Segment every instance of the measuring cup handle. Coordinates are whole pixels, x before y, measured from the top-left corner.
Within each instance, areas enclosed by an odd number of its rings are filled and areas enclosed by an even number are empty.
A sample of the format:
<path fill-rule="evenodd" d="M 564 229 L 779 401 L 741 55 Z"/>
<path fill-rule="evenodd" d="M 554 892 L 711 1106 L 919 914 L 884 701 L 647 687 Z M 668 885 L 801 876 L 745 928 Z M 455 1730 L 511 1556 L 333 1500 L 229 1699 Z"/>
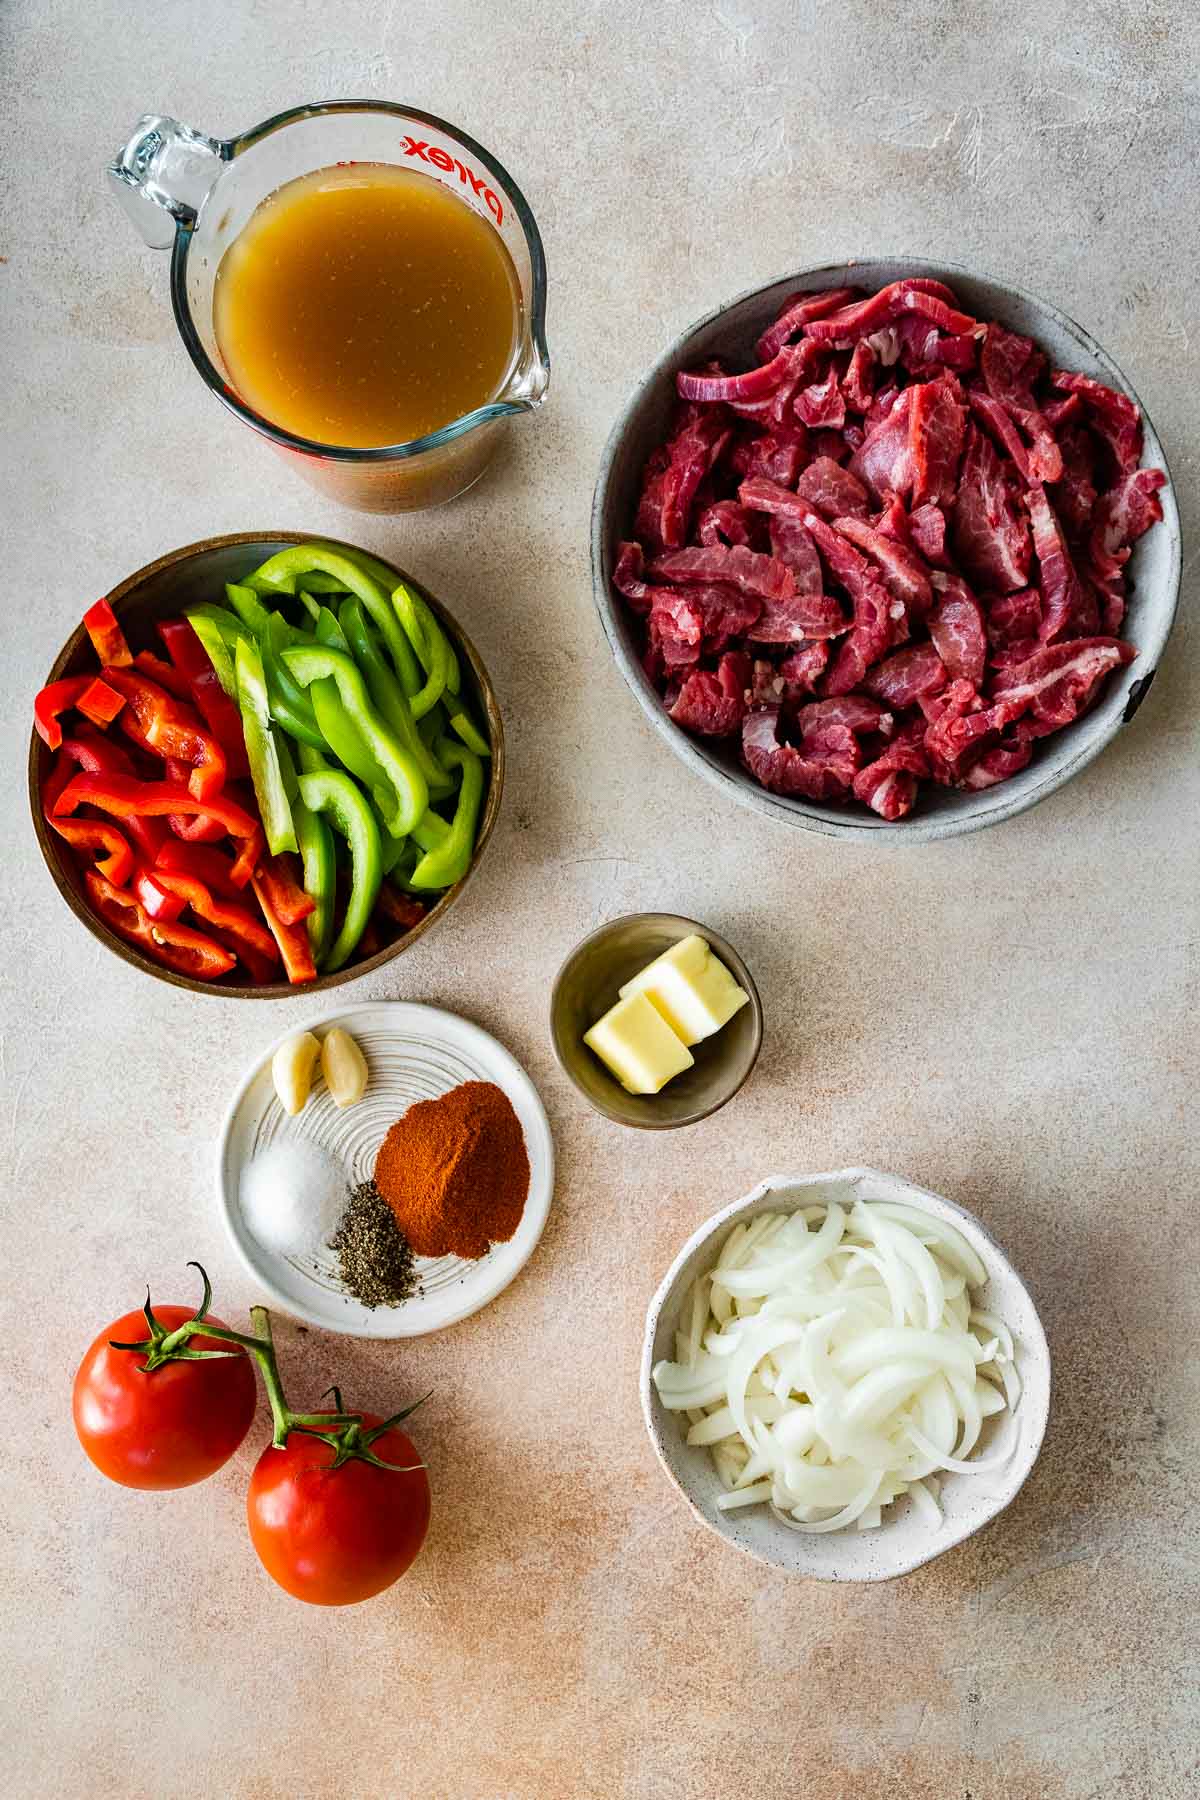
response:
<path fill-rule="evenodd" d="M 153 248 L 163 249 L 171 247 L 179 225 L 190 230 L 202 205 L 230 157 L 231 147 L 168 117 L 147 114 L 138 121 L 127 143 L 105 170 L 108 181 L 145 242 Z"/>

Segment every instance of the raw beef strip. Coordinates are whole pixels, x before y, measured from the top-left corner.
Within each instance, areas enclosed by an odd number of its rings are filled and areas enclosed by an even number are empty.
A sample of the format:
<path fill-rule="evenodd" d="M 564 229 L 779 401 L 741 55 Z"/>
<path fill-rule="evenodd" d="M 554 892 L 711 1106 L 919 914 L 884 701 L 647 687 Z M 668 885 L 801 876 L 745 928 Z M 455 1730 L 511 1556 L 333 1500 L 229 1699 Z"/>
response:
<path fill-rule="evenodd" d="M 885 587 L 911 611 L 922 617 L 932 602 L 932 590 L 929 576 L 913 552 L 862 519 L 847 517 L 833 520 L 833 528 L 874 559 L 878 565 Z"/>
<path fill-rule="evenodd" d="M 817 293 L 799 293 L 788 300 L 775 322 L 762 334 L 757 343 L 755 352 L 761 364 L 771 361 L 788 340 L 810 320 L 841 308 L 856 298 L 857 290 L 850 288 L 839 288 Z"/>
<path fill-rule="evenodd" d="M 742 653 L 730 652 L 723 656 L 716 672 L 696 671 L 686 677 L 674 702 L 667 710 L 674 722 L 692 732 L 708 736 L 727 736 L 739 729 L 746 714 L 746 691 L 751 679 L 750 658 Z"/>
<path fill-rule="evenodd" d="M 909 412 L 909 446 L 912 474 L 912 504 L 918 507 L 932 501 L 945 507 L 953 500 L 962 450 L 966 416 L 961 387 L 952 375 L 942 379 L 928 382 L 914 387 Z"/>
<path fill-rule="evenodd" d="M 1008 592 L 1027 585 L 1030 559 L 1030 539 L 1027 521 L 1017 505 L 1015 481 L 998 456 L 989 439 L 973 424 L 968 426 L 958 493 L 953 508 L 953 542 L 960 562 L 980 587 Z"/>
<path fill-rule="evenodd" d="M 945 568 L 948 562 L 946 544 L 946 514 L 938 505 L 930 503 L 914 509 L 909 517 L 908 526 L 913 544 L 925 560 L 936 567 Z"/>
<path fill-rule="evenodd" d="M 745 719 L 742 734 L 742 757 L 753 776 L 768 790 L 787 795 L 802 795 L 813 800 L 830 801 L 844 798 L 850 788 L 860 760 L 855 740 L 850 732 L 845 732 L 845 746 L 837 750 L 807 750 L 780 743 L 778 735 L 780 709 L 775 705 L 751 711 Z"/>
<path fill-rule="evenodd" d="M 983 611 L 974 595 L 960 578 L 952 575 L 940 575 L 934 579 L 940 594 L 929 616 L 930 637 L 939 657 L 952 678 L 970 681 L 977 688 L 982 685 L 986 665 L 987 643 Z"/>
<path fill-rule="evenodd" d="M 1058 433 L 1065 424 L 1083 423 L 1085 416 L 1085 410 L 1081 396 L 1077 393 L 1069 393 L 1059 395 L 1046 402 L 1042 410 L 1045 418 L 1051 429 Z"/>
<path fill-rule="evenodd" d="M 652 549 L 663 549 L 662 530 L 662 497 L 665 474 L 671 460 L 666 446 L 662 445 L 655 449 L 647 460 L 643 473 L 642 485 L 633 528 L 635 537 Z"/>
<path fill-rule="evenodd" d="M 1058 443 L 1063 465 L 1062 477 L 1054 484 L 1051 496 L 1052 503 L 1068 534 L 1079 541 L 1085 538 L 1089 529 L 1097 496 L 1095 481 L 1096 461 L 1093 437 L 1086 427 L 1068 423 L 1058 428 Z"/>
<path fill-rule="evenodd" d="M 767 519 L 772 554 L 793 573 L 797 593 L 812 596 L 821 596 L 824 587 L 822 567 L 813 540 L 797 515 L 790 513 L 756 514 Z"/>
<path fill-rule="evenodd" d="M 650 575 L 669 583 L 729 583 L 763 599 L 787 599 L 795 592 L 795 578 L 789 569 L 772 557 L 738 546 L 713 545 L 688 547 L 654 558 L 649 569 Z"/>
<path fill-rule="evenodd" d="M 618 555 L 612 574 L 612 583 L 636 611 L 647 611 L 652 603 L 654 590 L 643 578 L 644 554 L 641 543 L 625 541 L 618 544 Z"/>
<path fill-rule="evenodd" d="M 1088 612 L 1088 598 L 1081 583 L 1060 525 L 1041 485 L 1036 483 L 1025 496 L 1032 527 L 1034 548 L 1038 558 L 1043 612 L 1040 635 L 1043 642 L 1052 643 L 1085 620 Z"/>
<path fill-rule="evenodd" d="M 1140 410 L 1127 396 L 1084 375 L 1055 370 L 1051 376 L 1051 384 L 1061 391 L 1078 394 L 1083 401 L 1092 427 L 1108 444 L 1113 454 L 1119 474 L 1125 474 L 1136 468 L 1142 453 L 1142 428 Z"/>
<path fill-rule="evenodd" d="M 1047 483 L 1059 482 L 1063 474 L 1063 457 L 1053 430 L 1043 412 L 1035 407 L 1020 408 L 1010 404 L 1005 408 L 1029 440 L 1027 458 L 1031 479 Z"/>
<path fill-rule="evenodd" d="M 846 461 L 856 446 L 850 440 L 856 435 L 855 428 L 848 424 L 841 432 L 821 430 L 810 436 L 810 449 L 813 460 L 824 458 L 830 460 L 836 465 Z"/>
<path fill-rule="evenodd" d="M 813 693 L 828 665 L 831 647 L 828 638 L 807 643 L 793 651 L 778 664 L 777 674 L 789 688 L 802 692 Z"/>
<path fill-rule="evenodd" d="M 829 696 L 842 696 L 860 685 L 867 670 L 909 633 L 904 603 L 890 597 L 871 565 L 838 533 L 815 513 L 809 513 L 803 521 L 815 540 L 831 576 L 849 592 L 853 605 L 854 620 L 852 629 L 839 648 L 838 654 L 825 684 Z"/>
<path fill-rule="evenodd" d="M 1023 664 L 997 672 L 993 685 L 997 699 L 1013 710 L 1013 718 L 1029 710 L 1049 731 L 1068 725 L 1088 709 L 1111 670 L 1135 660 L 1135 647 L 1116 639 L 1098 636 L 1045 645 Z"/>
<path fill-rule="evenodd" d="M 863 415 L 868 411 L 873 397 L 876 356 L 871 344 L 864 338 L 856 344 L 841 385 L 846 407 Z"/>
<path fill-rule="evenodd" d="M 1030 338 L 1012 332 L 995 322 L 989 322 L 983 342 L 981 356 L 981 370 L 988 394 L 996 401 L 1028 408 L 1034 407 L 1033 385 L 1045 368 L 1045 360 Z"/>
<path fill-rule="evenodd" d="M 944 689 L 948 681 L 947 671 L 931 642 L 908 647 L 888 657 L 869 671 L 865 684 L 868 690 L 882 702 L 896 711 L 903 710 Z"/>
<path fill-rule="evenodd" d="M 894 821 L 907 815 L 916 799 L 918 777 L 927 777 L 931 770 L 923 742 L 925 726 L 923 721 L 917 720 L 901 728 L 879 758 L 859 771 L 852 782 L 855 796 L 886 820 Z"/>
<path fill-rule="evenodd" d="M 1010 731 L 1003 734 L 997 744 L 985 752 L 974 766 L 968 769 L 961 782 L 963 788 L 970 791 L 980 791 L 1010 778 L 1028 765 L 1033 754 L 1033 740 Z"/>
<path fill-rule="evenodd" d="M 842 697 L 821 699 L 801 707 L 795 715 L 795 726 L 803 746 L 820 746 L 837 741 L 833 734 L 848 730 L 853 736 L 868 735 L 889 736 L 894 726 L 893 715 L 876 702 L 860 694 L 851 694 Z"/>
<path fill-rule="evenodd" d="M 731 500 L 721 500 L 707 507 L 697 521 L 697 534 L 702 545 L 709 546 L 721 544 L 749 546 L 751 540 L 750 525 L 753 519 L 746 509 Z"/>
<path fill-rule="evenodd" d="M 1157 492 L 1166 483 L 1165 471 L 1153 468 L 1139 468 L 1127 475 L 1102 497 L 1096 505 L 1090 546 L 1092 565 L 1100 575 L 1116 573 L 1128 558 L 1130 546 L 1164 516 Z"/>
<path fill-rule="evenodd" d="M 848 515 L 866 516 L 868 509 L 868 496 L 865 488 L 855 475 L 828 457 L 821 456 L 815 459 L 801 474 L 796 484 L 795 492 L 803 502 L 827 518 Z"/>
<path fill-rule="evenodd" d="M 734 466 L 737 473 L 746 478 L 763 477 L 789 488 L 793 487 L 808 455 L 807 432 L 798 422 L 747 440 L 737 446 L 734 453 Z"/>
<path fill-rule="evenodd" d="M 1026 446 L 1010 413 L 999 401 L 978 391 L 972 391 L 968 396 L 971 413 L 986 429 L 1002 450 L 1015 464 L 1026 485 L 1033 479 Z"/>
<path fill-rule="evenodd" d="M 1023 710 L 1020 705 L 1002 702 L 986 706 L 970 682 L 956 679 L 943 697 L 945 703 L 936 717 L 927 727 L 924 740 L 934 778 L 945 785 L 959 785 L 973 765 Z"/>
<path fill-rule="evenodd" d="M 869 411 L 864 421 L 868 434 L 887 417 L 898 400 L 901 390 L 895 383 L 891 382 L 876 392 Z"/>
<path fill-rule="evenodd" d="M 1010 594 L 993 597 L 986 605 L 986 620 L 989 642 L 995 647 L 1004 647 L 1023 642 L 1038 642 L 1042 618 L 1042 606 L 1040 594 L 1036 588 L 1027 588 Z"/>
<path fill-rule="evenodd" d="M 908 494 L 912 485 L 912 461 L 909 436 L 909 416 L 914 394 L 921 390 L 914 387 L 904 389 L 890 409 L 874 426 L 869 425 L 866 438 L 851 458 L 849 469 L 865 486 L 881 505 L 890 494 Z"/>
<path fill-rule="evenodd" d="M 679 589 L 661 588 L 655 590 L 649 618 L 650 646 L 660 654 L 663 665 L 669 670 L 691 667 L 699 662 L 705 626 L 704 617 L 693 595 Z"/>
<path fill-rule="evenodd" d="M 943 284 L 932 283 L 928 287 L 916 277 L 892 283 L 867 299 L 855 302 L 821 318 L 811 320 L 803 327 L 807 336 L 826 342 L 850 343 L 900 318 L 907 312 L 914 312 L 930 320 L 941 329 L 956 335 L 972 333 L 978 329 L 977 321 L 953 308 L 954 296 Z"/>
<path fill-rule="evenodd" d="M 905 370 L 919 379 L 934 377 L 947 368 L 964 373 L 974 368 L 976 359 L 976 341 L 972 335 L 946 335 L 928 321 L 914 314 L 900 320 L 892 327 L 896 337 L 896 359 Z"/>
<path fill-rule="evenodd" d="M 846 407 L 835 367 L 831 367 L 822 381 L 803 388 L 796 395 L 794 406 L 795 415 L 807 428 L 839 429 L 845 424 Z"/>
<path fill-rule="evenodd" d="M 774 396 L 779 387 L 811 363 L 812 346 L 788 345 L 768 362 L 739 374 L 714 373 L 707 370 L 679 371 L 676 377 L 677 391 L 683 399 L 695 402 L 727 401 L 731 403 L 764 401 Z"/>
<path fill-rule="evenodd" d="M 848 622 L 837 599 L 830 595 L 798 593 L 787 599 L 765 601 L 760 617 L 748 628 L 747 635 L 756 644 L 798 645 L 814 638 L 821 639 L 835 637 L 848 630 Z"/>

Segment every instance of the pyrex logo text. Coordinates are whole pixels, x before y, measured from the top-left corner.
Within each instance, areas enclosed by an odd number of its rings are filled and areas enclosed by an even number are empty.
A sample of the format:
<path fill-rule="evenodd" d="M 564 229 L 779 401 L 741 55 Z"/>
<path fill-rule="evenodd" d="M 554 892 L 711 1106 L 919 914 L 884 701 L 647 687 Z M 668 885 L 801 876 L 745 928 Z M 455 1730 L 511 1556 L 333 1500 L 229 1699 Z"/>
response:
<path fill-rule="evenodd" d="M 405 154 L 427 162 L 446 173 L 456 169 L 462 183 L 469 183 L 476 196 L 480 196 L 494 216 L 498 226 L 503 222 L 503 210 L 501 202 L 495 192 L 458 159 L 452 158 L 441 148 L 406 135 L 403 145 Z"/>

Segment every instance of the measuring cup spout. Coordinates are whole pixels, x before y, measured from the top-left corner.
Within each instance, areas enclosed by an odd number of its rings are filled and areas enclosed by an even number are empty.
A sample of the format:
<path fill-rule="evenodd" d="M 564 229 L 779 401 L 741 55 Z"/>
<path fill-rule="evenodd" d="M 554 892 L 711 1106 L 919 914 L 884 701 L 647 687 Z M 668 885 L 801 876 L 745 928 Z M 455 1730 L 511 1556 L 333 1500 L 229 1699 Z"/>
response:
<path fill-rule="evenodd" d="M 202 205 L 232 154 L 232 147 L 168 117 L 147 114 L 138 121 L 127 143 L 106 168 L 107 180 L 146 243 L 153 248 L 170 249 L 179 226 L 190 230 Z"/>

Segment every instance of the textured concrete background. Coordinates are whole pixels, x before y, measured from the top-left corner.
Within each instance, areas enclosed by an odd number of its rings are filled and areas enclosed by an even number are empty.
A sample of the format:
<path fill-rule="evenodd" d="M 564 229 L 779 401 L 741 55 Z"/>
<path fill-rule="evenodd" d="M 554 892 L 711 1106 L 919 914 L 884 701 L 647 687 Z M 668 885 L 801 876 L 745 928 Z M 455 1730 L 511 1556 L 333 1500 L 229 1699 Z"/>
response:
<path fill-rule="evenodd" d="M 807 837 L 722 804 L 655 740 L 610 663 L 591 609 L 586 527 L 594 470 L 610 421 L 648 360 L 695 315 L 754 282 L 836 255 L 898 251 L 972 262 L 1044 294 L 1087 325 L 1130 373 L 1163 435 L 1190 534 L 1197 530 L 1197 12 L 1151 1 L 657 5 L 188 4 L 185 0 L 9 0 L 0 17 L 5 564 L 3 908 L 6 1389 L 4 1789 L 18 1798 L 249 1800 L 420 1795 L 429 1800 L 681 1800 L 722 1791 L 825 1800 L 1181 1800 L 1200 1791 L 1196 1741 L 1196 974 L 1197 636 L 1191 566 L 1171 651 L 1135 726 L 1066 791 L 1012 824 L 940 847 L 860 850 Z M 359 1611 L 301 1610 L 260 1573 L 240 1517 L 259 1430 L 214 1483 L 162 1500 L 107 1487 L 81 1460 L 69 1423 L 69 1382 L 83 1343 L 151 1283 L 162 1300 L 192 1297 L 186 1258 L 203 1258 L 230 1320 L 256 1298 L 223 1241 L 212 1198 L 213 1142 L 230 1087 L 269 1039 L 311 1003 L 245 1004 L 176 994 L 104 956 L 64 909 L 38 859 L 22 790 L 29 698 L 83 604 L 157 553 L 194 538 L 258 526 L 336 532 L 398 556 L 456 609 L 482 649 L 507 710 L 512 778 L 496 843 L 451 920 L 359 995 L 430 999 L 475 1017 L 509 1044 L 541 1085 L 557 1135 L 561 1181 L 544 1244 L 519 1282 L 478 1319 L 410 1346 L 358 1345 L 280 1327 L 283 1361 L 299 1396 L 339 1380 L 358 1401 L 386 1406 L 433 1385 L 419 1428 L 436 1492 L 429 1545 L 405 1583 Z M 655 1467 L 638 1412 L 634 1372 L 645 1303 L 681 1238 L 765 1173 L 864 1160 L 911 1175 L 979 1211 L 1037 1291 L 1056 1357 L 1056 1406 L 1039 1470 L 1001 1523 L 895 1586 L 831 1590 L 777 1578 L 692 1527 Z M 99 168 L 142 110 L 161 110 L 222 135 L 300 100 L 360 94 L 406 99 L 465 125 L 510 166 L 540 218 L 551 270 L 552 400 L 476 494 L 427 518 L 362 520 L 316 500 L 204 392 L 173 332 L 165 257 L 144 250 L 101 186 Z M 563 953 L 606 915 L 651 906 L 692 913 L 731 935 L 755 969 L 770 1016 L 761 1071 L 735 1106 L 689 1134 L 633 1137 L 587 1112 L 553 1067 L 545 1022 L 550 979 Z"/>

